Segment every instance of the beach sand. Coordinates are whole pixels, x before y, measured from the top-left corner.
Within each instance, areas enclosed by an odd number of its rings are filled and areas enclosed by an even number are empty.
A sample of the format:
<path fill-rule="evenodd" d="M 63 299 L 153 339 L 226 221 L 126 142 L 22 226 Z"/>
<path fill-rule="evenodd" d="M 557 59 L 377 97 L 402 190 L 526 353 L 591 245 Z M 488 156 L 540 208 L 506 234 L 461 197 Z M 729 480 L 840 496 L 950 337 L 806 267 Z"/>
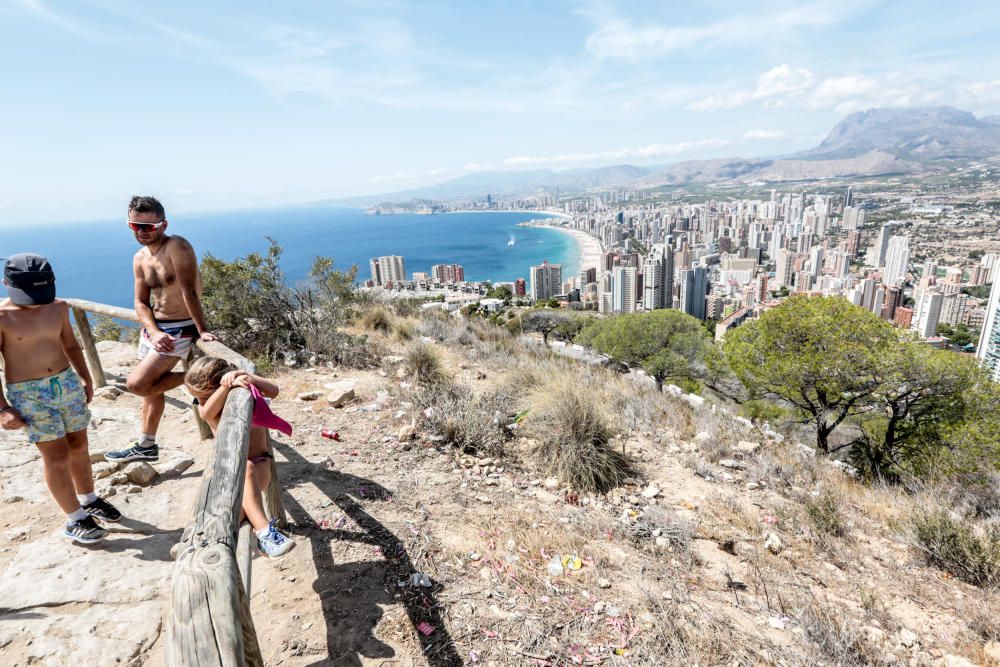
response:
<path fill-rule="evenodd" d="M 596 268 L 600 266 L 602 257 L 604 250 L 600 241 L 589 234 L 581 230 L 555 226 L 549 226 L 548 228 L 569 234 L 575 239 L 578 247 L 578 254 L 579 258 L 578 265 L 579 269 L 577 273 L 588 268 Z"/>

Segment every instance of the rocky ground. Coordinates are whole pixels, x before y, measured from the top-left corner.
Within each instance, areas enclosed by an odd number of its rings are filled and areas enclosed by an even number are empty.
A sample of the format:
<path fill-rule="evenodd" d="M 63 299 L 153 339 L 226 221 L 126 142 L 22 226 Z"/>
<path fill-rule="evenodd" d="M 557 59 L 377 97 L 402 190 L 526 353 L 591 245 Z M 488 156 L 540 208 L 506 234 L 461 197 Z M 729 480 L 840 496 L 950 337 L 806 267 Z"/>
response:
<path fill-rule="evenodd" d="M 254 559 L 251 606 L 258 636 L 267 665 L 792 665 L 941 665 L 1000 664 L 996 597 L 925 566 L 898 526 L 909 506 L 889 491 L 860 487 L 839 469 L 694 399 L 651 396 L 646 388 L 634 402 L 644 407 L 619 442 L 638 467 L 632 482 L 605 495 L 578 494 L 534 466 L 526 438 L 515 438 L 503 458 L 457 452 L 426 424 L 412 383 L 398 358 L 389 358 L 382 370 L 297 369 L 276 376 L 284 391 L 271 407 L 295 426 L 293 437 L 278 436 L 275 454 L 297 547 L 281 560 Z M 119 470 L 97 463 L 100 485 L 127 516 L 103 545 L 84 549 L 61 539 L 61 516 L 44 489 L 38 456 L 14 434 L 0 433 L 3 513 L 0 517 L 0 646 L 3 665 L 161 665 L 171 566 L 169 551 L 188 519 L 210 446 L 200 443 L 181 391 L 167 407 L 161 438 L 167 453 L 156 466 Z M 479 391 L 519 381 L 506 356 L 434 341 L 451 376 Z M 107 389 L 93 402 L 92 452 L 119 447 L 137 430 L 138 400 Z M 102 342 L 103 362 L 119 382 L 128 370 L 130 349 Z M 836 530 L 819 530 L 815 498 L 835 498 Z M 323 428 L 339 433 L 338 441 L 320 436 Z"/>

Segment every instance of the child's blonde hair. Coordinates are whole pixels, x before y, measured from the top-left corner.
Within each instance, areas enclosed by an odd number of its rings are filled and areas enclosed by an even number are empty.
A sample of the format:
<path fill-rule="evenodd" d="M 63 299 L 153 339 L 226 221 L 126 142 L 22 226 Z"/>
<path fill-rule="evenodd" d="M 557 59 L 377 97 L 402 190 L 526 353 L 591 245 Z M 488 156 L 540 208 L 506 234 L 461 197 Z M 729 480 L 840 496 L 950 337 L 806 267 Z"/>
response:
<path fill-rule="evenodd" d="M 193 362 L 186 373 L 184 380 L 186 385 L 195 393 L 201 395 L 213 392 L 221 386 L 221 379 L 228 372 L 236 370 L 234 366 L 222 358 L 212 357 L 201 357 Z"/>

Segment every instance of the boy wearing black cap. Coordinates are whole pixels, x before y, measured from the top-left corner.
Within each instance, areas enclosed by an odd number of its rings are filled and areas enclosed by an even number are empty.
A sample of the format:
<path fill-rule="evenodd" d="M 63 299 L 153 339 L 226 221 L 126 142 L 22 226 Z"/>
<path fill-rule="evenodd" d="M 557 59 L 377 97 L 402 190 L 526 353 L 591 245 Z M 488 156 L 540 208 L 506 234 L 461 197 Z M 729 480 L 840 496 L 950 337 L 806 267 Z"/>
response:
<path fill-rule="evenodd" d="M 10 298 L 0 301 L 0 355 L 3 359 L 6 397 L 0 391 L 0 427 L 6 430 L 23 429 L 42 455 L 46 483 L 53 497 L 68 517 L 64 535 L 71 540 L 87 544 L 101 541 L 108 533 L 93 520 L 118 521 L 122 515 L 111 504 L 96 496 L 88 448 L 87 428 L 90 417 L 88 406 L 93 394 L 91 378 L 70 324 L 68 304 L 55 299 L 55 277 L 49 262 L 42 256 L 25 253 L 8 257 L 3 280 Z"/>

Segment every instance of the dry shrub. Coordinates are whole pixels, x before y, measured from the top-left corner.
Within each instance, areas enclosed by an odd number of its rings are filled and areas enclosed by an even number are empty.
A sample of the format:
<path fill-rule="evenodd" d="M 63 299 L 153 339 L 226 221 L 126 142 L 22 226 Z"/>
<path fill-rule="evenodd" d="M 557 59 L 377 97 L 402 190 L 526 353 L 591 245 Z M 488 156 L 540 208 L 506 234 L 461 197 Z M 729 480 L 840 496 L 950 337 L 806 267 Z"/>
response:
<path fill-rule="evenodd" d="M 381 304 L 377 304 L 366 309 L 361 313 L 360 320 L 362 326 L 367 330 L 377 332 L 387 336 L 392 330 L 394 322 L 392 314 Z"/>
<path fill-rule="evenodd" d="M 747 633 L 727 617 L 697 605 L 690 601 L 665 603 L 647 592 L 647 604 L 652 620 L 648 625 L 650 631 L 639 634 L 624 664 L 687 667 L 691 665 L 714 665 L 805 664 L 782 649 L 768 642 L 762 633 Z"/>
<path fill-rule="evenodd" d="M 890 665 L 883 658 L 884 652 L 880 647 L 872 644 L 864 634 L 860 624 L 843 610 L 814 599 L 803 611 L 799 619 L 806 636 L 816 648 L 819 657 L 828 659 L 843 667 L 860 667 Z"/>
<path fill-rule="evenodd" d="M 993 525 L 980 526 L 955 516 L 944 508 L 919 509 L 911 518 L 910 525 L 913 543 L 924 555 L 929 564 L 940 568 L 969 583 L 986 588 L 1000 587 L 1000 527 Z"/>
<path fill-rule="evenodd" d="M 418 343 L 411 346 L 406 353 L 405 362 L 406 369 L 421 387 L 435 387 L 443 384 L 448 381 L 448 376 L 444 369 L 440 354 L 432 346 L 422 343 Z"/>
<path fill-rule="evenodd" d="M 806 514 L 812 527 L 821 539 L 831 537 L 842 538 L 847 536 L 848 532 L 847 524 L 840 508 L 846 502 L 843 498 L 827 490 L 814 497 L 810 496 L 804 502 Z"/>
<path fill-rule="evenodd" d="M 403 342 L 412 340 L 415 336 L 415 331 L 411 322 L 407 320 L 400 320 L 396 323 L 394 335 L 396 339 Z"/>
<path fill-rule="evenodd" d="M 535 404 L 527 420 L 527 433 L 538 442 L 533 454 L 545 472 L 581 491 L 603 493 L 622 484 L 632 473 L 632 465 L 625 455 L 614 448 L 612 440 L 615 434 L 610 418 L 604 413 L 597 387 L 571 371 L 554 376 L 536 395 Z"/>
<path fill-rule="evenodd" d="M 447 312 L 440 310 L 430 310 L 422 313 L 416 328 L 417 333 L 440 342 L 456 336 L 457 332 L 454 320 Z"/>
<path fill-rule="evenodd" d="M 508 444 L 514 436 L 508 425 L 518 409 L 518 399 L 515 391 L 510 387 L 504 387 L 476 396 L 468 385 L 451 384 L 439 387 L 436 391 L 424 394 L 420 398 L 421 408 L 431 408 L 426 419 L 433 430 L 444 437 L 446 442 L 466 453 L 484 454 L 494 457 L 505 457 L 508 453 Z"/>
<path fill-rule="evenodd" d="M 971 609 L 967 609 L 965 615 L 967 626 L 985 642 L 1000 642 L 1000 595 L 994 592 L 985 594 L 983 599 L 972 604 Z"/>

